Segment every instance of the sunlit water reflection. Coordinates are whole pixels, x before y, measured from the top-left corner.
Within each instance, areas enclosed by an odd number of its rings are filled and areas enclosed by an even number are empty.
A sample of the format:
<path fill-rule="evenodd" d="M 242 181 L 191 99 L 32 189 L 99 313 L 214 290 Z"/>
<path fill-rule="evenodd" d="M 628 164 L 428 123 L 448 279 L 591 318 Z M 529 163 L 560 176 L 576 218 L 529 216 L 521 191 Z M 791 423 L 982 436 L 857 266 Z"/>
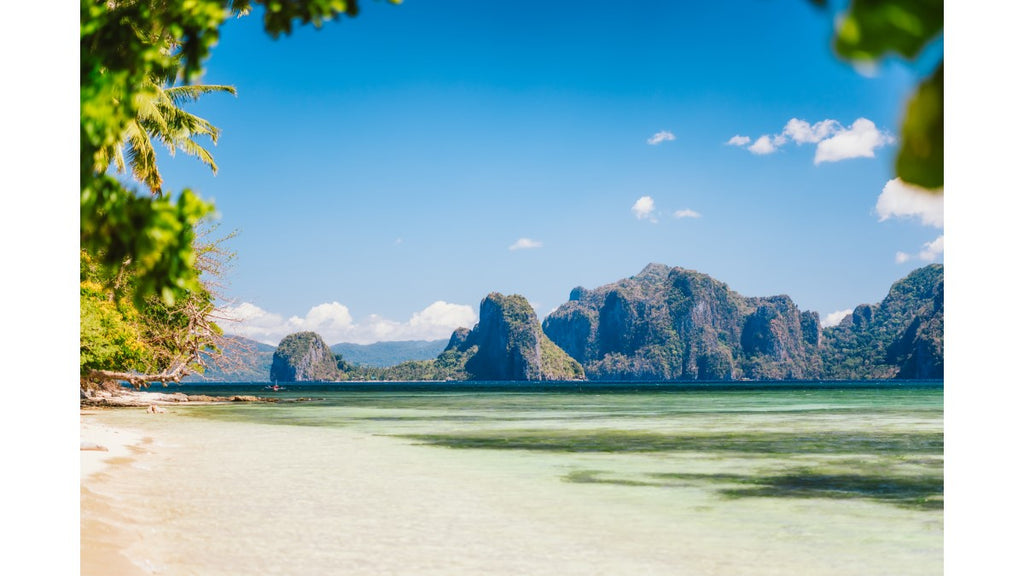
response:
<path fill-rule="evenodd" d="M 136 428 L 153 438 L 153 446 L 97 484 L 99 491 L 132 512 L 128 521 L 140 534 L 129 552 L 151 572 L 172 574 L 451 573 L 556 574 L 940 574 L 942 570 L 943 398 L 941 387 L 905 389 L 756 390 L 602 393 L 418 392 L 322 392 L 303 402 L 301 391 L 282 395 L 279 403 L 182 407 L 159 417 L 125 411 L 101 415 L 112 424 Z"/>

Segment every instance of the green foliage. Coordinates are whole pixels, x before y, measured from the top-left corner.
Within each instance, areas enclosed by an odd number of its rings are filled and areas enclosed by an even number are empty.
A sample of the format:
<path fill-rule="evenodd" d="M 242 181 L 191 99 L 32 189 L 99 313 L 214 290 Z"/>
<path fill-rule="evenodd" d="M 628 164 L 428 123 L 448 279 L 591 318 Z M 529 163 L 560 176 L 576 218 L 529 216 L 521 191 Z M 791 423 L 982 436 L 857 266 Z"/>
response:
<path fill-rule="evenodd" d="M 944 15 L 943 0 L 852 0 L 848 12 L 837 29 L 834 42 L 835 50 L 841 57 L 854 61 L 875 61 L 893 52 L 907 59 L 915 59 L 924 47 L 942 35 Z M 918 86 L 916 92 L 907 105 L 901 132 L 902 140 L 896 163 L 896 174 L 905 182 L 933 190 L 943 186 L 943 64 L 940 62 L 935 72 Z"/>
<path fill-rule="evenodd" d="M 937 70 L 926 80 L 919 85 L 917 91 L 907 104 L 902 133 L 902 144 L 896 160 L 896 172 L 904 181 L 927 188 L 941 188 L 943 184 L 943 168 L 944 164 L 943 151 L 943 65 L 940 64 Z"/>
<path fill-rule="evenodd" d="M 195 265 L 195 255 L 192 247 L 194 239 L 194 226 L 205 216 L 212 212 L 213 207 L 201 200 L 189 190 L 184 190 L 174 202 L 169 197 L 143 198 L 127 192 L 111 177 L 105 175 L 95 181 L 96 187 L 82 189 L 81 216 L 81 246 L 91 253 L 101 255 L 99 261 L 111 274 L 129 260 L 136 280 L 131 294 L 137 306 L 142 306 L 150 295 L 157 294 L 168 304 L 191 291 L 201 290 Z"/>
<path fill-rule="evenodd" d="M 840 56 L 852 60 L 875 60 L 893 51 L 907 59 L 915 58 L 925 46 L 940 34 L 943 28 L 943 0 L 852 0 L 848 13 L 836 30 L 835 47 Z"/>
<path fill-rule="evenodd" d="M 156 165 L 155 151 L 152 140 L 156 139 L 165 145 L 172 157 L 179 150 L 197 158 L 210 167 L 213 172 L 217 173 L 217 166 L 210 152 L 195 141 L 196 136 L 208 136 L 213 144 L 217 143 L 220 131 L 208 121 L 185 111 L 180 106 L 185 103 L 195 101 L 202 95 L 220 91 L 237 96 L 236 90 L 230 86 L 215 86 L 211 85 L 163 87 L 150 78 L 144 91 L 136 95 L 137 105 L 137 115 L 125 126 L 124 139 L 116 146 L 102 149 L 98 152 L 97 171 L 105 170 L 112 160 L 118 171 L 123 173 L 130 166 L 132 176 L 138 181 L 144 183 L 153 194 L 162 193 L 162 179 Z"/>
<path fill-rule="evenodd" d="M 119 305 L 111 299 L 100 284 L 89 280 L 81 282 L 80 295 L 80 373 L 84 375 L 92 370 L 146 370 L 152 363 L 152 356 L 142 337 L 138 324 L 138 316 L 132 307 Z"/>
<path fill-rule="evenodd" d="M 119 379 L 99 372 L 129 373 L 140 376 L 164 373 L 177 369 L 195 372 L 202 371 L 200 353 L 216 353 L 216 338 L 222 331 L 207 317 L 213 306 L 213 296 L 204 288 L 188 292 L 170 305 L 154 295 L 139 303 L 132 299 L 116 298 L 116 292 L 123 289 L 129 291 L 137 280 L 127 267 L 113 271 L 83 249 L 80 254 L 80 376 L 84 385 Z"/>
<path fill-rule="evenodd" d="M 212 211 L 213 206 L 186 192 L 181 194 L 177 206 L 172 209 L 161 197 L 141 198 L 106 173 L 111 151 L 119 147 L 131 125 L 154 100 L 160 98 L 159 86 L 180 80 L 189 85 L 201 74 L 202 65 L 219 38 L 220 27 L 231 13 L 244 14 L 257 5 L 265 7 L 264 29 L 273 36 L 291 32 L 294 21 L 317 26 L 344 13 L 352 17 L 359 11 L 356 0 L 189 0 L 184 2 L 156 0 L 80 0 L 80 128 L 81 244 L 112 270 L 130 260 L 136 280 L 135 304 L 141 304 L 149 295 L 158 294 L 167 302 L 199 288 L 187 231 L 197 218 Z M 152 158 L 136 132 L 140 163 L 151 164 Z M 212 158 L 185 143 L 185 150 L 212 164 Z M 159 190 L 159 181 L 150 170 L 144 181 L 154 190 Z M 183 87 L 175 96 L 185 98 L 194 93 Z"/>

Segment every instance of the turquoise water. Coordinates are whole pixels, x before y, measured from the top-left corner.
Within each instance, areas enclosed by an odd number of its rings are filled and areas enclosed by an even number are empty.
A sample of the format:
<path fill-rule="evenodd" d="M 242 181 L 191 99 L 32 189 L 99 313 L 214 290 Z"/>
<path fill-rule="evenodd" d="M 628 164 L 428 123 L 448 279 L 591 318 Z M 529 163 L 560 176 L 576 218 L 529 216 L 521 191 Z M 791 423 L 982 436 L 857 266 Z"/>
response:
<path fill-rule="evenodd" d="M 195 410 L 193 416 L 236 421 L 324 427 L 347 427 L 368 433 L 407 439 L 420 445 L 464 450 L 525 452 L 559 454 L 577 467 L 559 476 L 565 482 L 617 484 L 623 486 L 701 486 L 725 498 L 796 498 L 859 499 L 919 510 L 943 509 L 943 389 L 933 387 L 874 389 L 847 388 L 659 391 L 655 392 L 587 392 L 332 391 L 326 386 L 309 396 L 301 388 L 277 393 L 278 403 L 207 407 Z"/>
<path fill-rule="evenodd" d="M 121 489 L 158 479 L 189 491 L 188 474 L 171 464 L 184 461 L 221 479 L 195 508 L 168 503 L 156 552 L 150 542 L 146 561 L 166 573 L 230 573 L 245 561 L 226 546 L 206 555 L 172 556 L 168 543 L 201 548 L 203 534 L 248 533 L 224 518 L 245 518 L 252 536 L 266 530 L 268 510 L 227 503 L 242 485 L 252 498 L 274 498 L 273 525 L 284 534 L 304 534 L 313 526 L 327 540 L 288 539 L 288 549 L 306 557 L 302 564 L 280 563 L 276 573 L 303 573 L 343 563 L 358 573 L 621 573 L 625 572 L 715 574 L 936 574 L 942 573 L 943 471 L 943 393 L 941 385 L 893 386 L 735 388 L 683 387 L 673 390 L 620 388 L 519 391 L 506 387 L 476 388 L 403 386 L 345 389 L 323 385 L 271 393 L 245 386 L 233 390 L 198 387 L 203 392 L 272 394 L 278 402 L 176 407 L 172 419 L 109 415 L 152 435 L 167 448 L 120 483 Z M 326 521 L 319 512 L 341 506 L 354 511 L 386 485 L 389 500 L 359 513 L 358 523 L 345 513 Z M 298 485 L 310 507 L 282 507 L 272 488 Z M 151 506 L 166 490 L 139 494 Z M 259 566 L 275 565 L 270 555 Z"/>

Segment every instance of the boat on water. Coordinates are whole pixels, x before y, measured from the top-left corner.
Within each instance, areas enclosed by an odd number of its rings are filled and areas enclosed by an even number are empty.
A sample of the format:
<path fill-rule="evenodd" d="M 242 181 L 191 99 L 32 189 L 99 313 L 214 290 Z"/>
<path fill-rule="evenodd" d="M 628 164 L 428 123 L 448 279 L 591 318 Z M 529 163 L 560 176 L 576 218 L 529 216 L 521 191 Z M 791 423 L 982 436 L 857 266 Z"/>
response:
<path fill-rule="evenodd" d="M 281 391 L 286 390 L 286 388 L 278 385 L 279 384 L 274 383 L 273 385 L 268 385 L 264 387 L 265 390 L 276 391 Z"/>

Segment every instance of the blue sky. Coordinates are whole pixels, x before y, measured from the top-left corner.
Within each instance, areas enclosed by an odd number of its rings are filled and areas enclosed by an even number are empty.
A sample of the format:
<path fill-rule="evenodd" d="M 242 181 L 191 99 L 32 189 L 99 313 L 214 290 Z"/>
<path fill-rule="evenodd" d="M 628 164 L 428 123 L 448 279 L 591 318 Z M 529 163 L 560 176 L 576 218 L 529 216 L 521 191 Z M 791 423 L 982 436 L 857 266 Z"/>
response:
<path fill-rule="evenodd" d="M 574 285 L 591 288 L 635 274 L 652 261 L 706 272 L 748 297 L 788 293 L 801 308 L 828 314 L 881 299 L 892 283 L 928 261 L 942 261 L 942 205 L 919 200 L 894 184 L 888 190 L 904 101 L 943 50 L 939 43 L 920 62 L 886 61 L 872 71 L 859 71 L 834 56 L 829 46 L 834 14 L 799 1 L 768 0 L 701 4 L 666 2 L 610 3 L 525 3 L 407 0 L 401 5 L 365 1 L 361 16 L 273 40 L 263 32 L 258 14 L 227 23 L 206 67 L 205 83 L 235 85 L 239 97 L 213 94 L 190 108 L 224 130 L 215 150 L 219 174 L 183 155 L 160 159 L 167 189 L 191 188 L 216 201 L 222 229 L 240 231 L 230 245 L 239 254 L 227 294 L 231 313 L 248 320 L 225 328 L 271 342 L 293 329 L 318 329 L 330 342 L 446 337 L 455 325 L 473 322 L 479 301 L 490 291 L 524 294 L 543 317 L 566 300 Z M 750 138 L 742 145 L 727 144 L 735 136 Z"/>

